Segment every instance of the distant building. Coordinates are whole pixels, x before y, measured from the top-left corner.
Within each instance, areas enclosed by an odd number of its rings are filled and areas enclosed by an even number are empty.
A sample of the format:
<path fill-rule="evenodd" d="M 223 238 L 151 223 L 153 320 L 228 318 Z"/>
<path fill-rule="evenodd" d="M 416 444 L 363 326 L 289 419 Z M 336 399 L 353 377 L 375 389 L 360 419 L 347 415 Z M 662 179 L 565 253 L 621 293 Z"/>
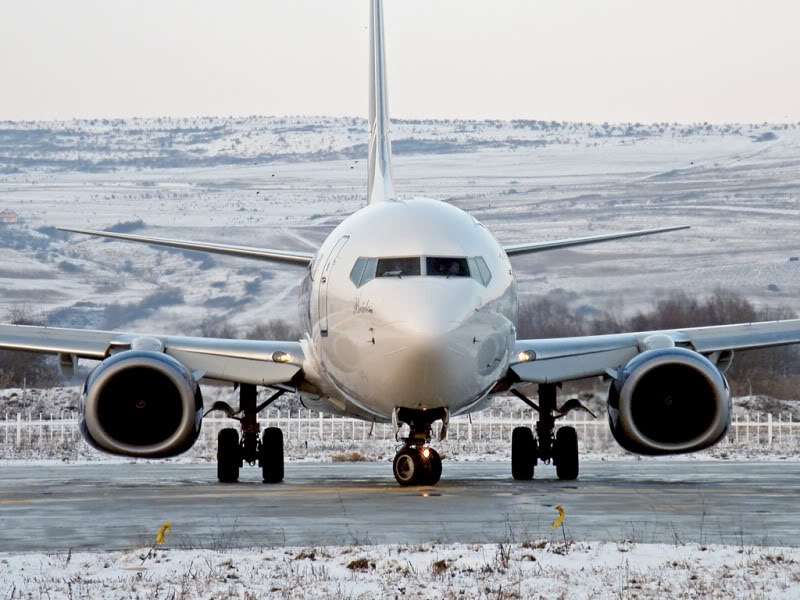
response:
<path fill-rule="evenodd" d="M 13 211 L 9 209 L 7 209 L 0 212 L 0 223 L 8 225 L 15 224 L 19 224 L 19 218 L 18 214 Z"/>

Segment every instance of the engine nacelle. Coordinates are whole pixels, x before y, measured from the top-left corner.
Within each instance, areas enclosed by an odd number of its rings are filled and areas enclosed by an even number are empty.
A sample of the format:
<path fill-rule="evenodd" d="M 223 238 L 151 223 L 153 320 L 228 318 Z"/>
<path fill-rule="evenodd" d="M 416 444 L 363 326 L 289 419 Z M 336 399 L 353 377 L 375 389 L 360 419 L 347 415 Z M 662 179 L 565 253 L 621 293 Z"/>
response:
<path fill-rule="evenodd" d="M 611 385 L 608 401 L 609 422 L 615 439 L 624 449 L 640 454 L 659 455 L 695 452 L 714 445 L 726 435 L 731 423 L 732 399 L 727 381 L 714 364 L 699 353 L 684 348 L 674 347 L 650 350 L 642 353 L 630 361 Z"/>
<path fill-rule="evenodd" d="M 159 458 L 173 456 L 186 451 L 194 444 L 200 433 L 203 408 L 202 394 L 196 380 L 179 361 L 161 352 L 129 350 L 106 359 L 92 371 L 84 384 L 81 402 L 81 432 L 90 444 L 99 449 L 114 454 L 150 458 Z"/>

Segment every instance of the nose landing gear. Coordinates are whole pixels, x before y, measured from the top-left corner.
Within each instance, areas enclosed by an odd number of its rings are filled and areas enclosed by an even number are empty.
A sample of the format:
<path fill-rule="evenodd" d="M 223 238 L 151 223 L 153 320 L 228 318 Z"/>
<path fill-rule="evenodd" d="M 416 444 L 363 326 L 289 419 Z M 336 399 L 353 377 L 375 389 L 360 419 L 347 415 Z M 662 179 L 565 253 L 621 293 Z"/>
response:
<path fill-rule="evenodd" d="M 427 446 L 421 447 L 406 446 L 397 453 L 393 462 L 393 470 L 396 481 L 402 486 L 423 485 L 435 485 L 439 481 L 442 471 L 442 464 L 440 456 L 436 450 Z"/>
<path fill-rule="evenodd" d="M 393 471 L 396 481 L 402 486 L 425 485 L 435 485 L 440 480 L 442 472 L 442 461 L 438 452 L 427 445 L 431 440 L 431 424 L 441 418 L 446 420 L 448 415 L 446 411 L 440 410 L 421 411 L 408 409 L 399 409 L 396 413 L 398 421 L 409 423 L 410 431 L 409 437 L 403 439 L 404 446 L 397 453 L 393 462 Z"/>

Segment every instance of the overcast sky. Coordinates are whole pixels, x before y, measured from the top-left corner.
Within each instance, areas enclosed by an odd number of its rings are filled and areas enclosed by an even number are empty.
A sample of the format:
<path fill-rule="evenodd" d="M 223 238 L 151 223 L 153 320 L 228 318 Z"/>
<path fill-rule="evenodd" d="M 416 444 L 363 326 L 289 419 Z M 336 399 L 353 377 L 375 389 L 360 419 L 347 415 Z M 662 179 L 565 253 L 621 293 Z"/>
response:
<path fill-rule="evenodd" d="M 520 118 L 581 121 L 800 122 L 800 2 L 789 0 L 609 0 L 544 2 L 531 0 L 386 0 L 387 56 L 391 114 L 407 118 Z M 0 4 L 0 120 L 154 116 L 235 115 L 367 115 L 367 0 L 228 0 L 3 0 Z"/>

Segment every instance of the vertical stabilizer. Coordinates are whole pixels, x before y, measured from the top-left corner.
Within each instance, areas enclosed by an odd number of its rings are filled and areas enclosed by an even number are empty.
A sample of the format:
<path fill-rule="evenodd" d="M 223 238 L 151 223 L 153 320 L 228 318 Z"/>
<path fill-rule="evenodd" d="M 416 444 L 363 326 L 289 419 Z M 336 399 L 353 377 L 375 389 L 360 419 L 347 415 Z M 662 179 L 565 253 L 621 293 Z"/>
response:
<path fill-rule="evenodd" d="M 370 70 L 369 123 L 368 204 L 394 199 L 391 160 L 391 143 L 389 135 L 389 120 L 385 62 L 385 46 L 383 20 L 383 0 L 371 0 L 370 21 Z"/>

